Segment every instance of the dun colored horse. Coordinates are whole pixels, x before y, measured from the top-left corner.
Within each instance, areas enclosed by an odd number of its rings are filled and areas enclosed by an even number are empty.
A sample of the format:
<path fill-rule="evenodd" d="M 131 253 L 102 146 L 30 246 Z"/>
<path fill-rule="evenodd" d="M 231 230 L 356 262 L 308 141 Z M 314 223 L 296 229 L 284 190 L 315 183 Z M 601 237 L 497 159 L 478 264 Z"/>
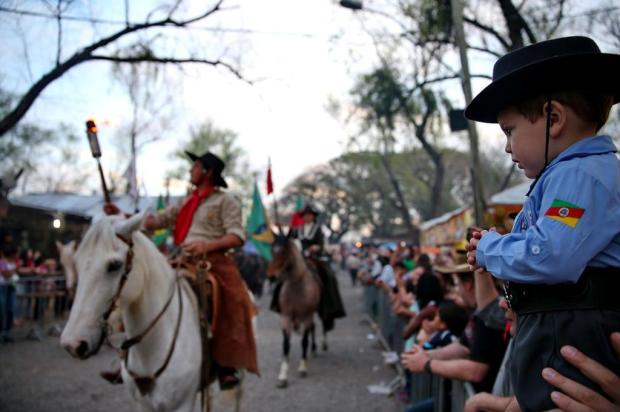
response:
<path fill-rule="evenodd" d="M 312 351 L 316 352 L 316 347 L 314 335 L 314 315 L 317 310 L 320 300 L 320 285 L 318 277 L 308 268 L 300 251 L 289 236 L 278 235 L 272 247 L 273 257 L 268 269 L 269 273 L 277 275 L 282 283 L 279 298 L 279 304 L 283 337 L 283 358 L 278 379 L 277 387 L 282 388 L 287 387 L 287 379 L 289 364 L 290 340 L 293 330 L 301 332 L 302 338 L 302 357 L 298 369 L 300 376 L 305 377 L 307 373 L 307 354 L 309 338 L 312 338 Z"/>

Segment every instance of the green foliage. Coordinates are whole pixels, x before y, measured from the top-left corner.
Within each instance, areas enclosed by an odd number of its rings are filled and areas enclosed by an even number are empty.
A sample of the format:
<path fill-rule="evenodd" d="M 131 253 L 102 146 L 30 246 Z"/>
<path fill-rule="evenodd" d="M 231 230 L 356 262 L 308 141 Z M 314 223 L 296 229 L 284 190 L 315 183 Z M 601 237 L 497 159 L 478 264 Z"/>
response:
<path fill-rule="evenodd" d="M 390 185 L 388 176 L 381 163 L 382 154 L 372 151 L 348 153 L 332 160 L 324 166 L 301 175 L 285 188 L 282 203 L 290 212 L 299 194 L 306 201 L 315 204 L 322 210 L 322 218 L 334 231 L 360 230 L 366 228 L 376 237 L 401 236 L 408 233 L 397 204 L 397 199 Z M 399 181 L 407 204 L 410 208 L 412 216 L 421 221 L 431 219 L 432 215 L 431 193 L 435 170 L 427 154 L 421 148 L 397 153 L 388 154 L 388 158 Z M 463 206 L 471 204 L 470 161 L 469 154 L 455 150 L 445 149 L 441 152 L 446 164 L 445 184 L 442 195 L 444 200 L 438 212 L 442 214 Z M 483 177 L 486 187 L 493 188 L 493 193 L 498 189 L 505 174 L 506 167 L 502 157 L 493 152 L 483 159 L 487 164 L 489 172 Z M 338 226 L 331 225 L 334 221 L 338 222 Z"/>
<path fill-rule="evenodd" d="M 401 87 L 393 70 L 385 66 L 375 70 L 369 74 L 363 75 L 359 78 L 352 92 L 355 104 L 364 111 L 364 121 L 369 126 L 374 124 L 378 124 L 392 131 L 395 126 L 395 117 L 400 108 L 399 97 L 402 94 Z"/>
<path fill-rule="evenodd" d="M 169 173 L 170 176 L 183 179 L 186 178 L 189 168 L 187 163 L 188 159 L 185 153 L 186 150 L 197 155 L 201 155 L 208 151 L 212 152 L 222 159 L 226 164 L 223 174 L 232 188 L 237 189 L 244 193 L 250 193 L 252 180 L 246 158 L 246 154 L 242 147 L 237 145 L 237 134 L 233 131 L 225 129 L 219 129 L 209 120 L 208 120 L 191 131 L 189 140 L 186 144 L 181 144 L 181 148 L 175 151 L 172 156 L 176 159 L 183 160 L 184 164 Z"/>
<path fill-rule="evenodd" d="M 51 130 L 42 128 L 37 125 L 22 122 L 3 137 L 0 141 L 0 174 L 17 170 L 23 168 L 26 173 L 34 171 L 38 158 L 43 154 L 45 146 L 55 143 L 56 136 Z M 0 117 L 4 116 L 9 111 L 12 106 L 14 101 L 14 97 L 0 89 Z"/>
<path fill-rule="evenodd" d="M 410 2 L 404 4 L 402 8 L 403 14 L 407 17 L 417 22 L 418 31 L 417 35 L 423 40 L 449 40 L 452 34 L 452 17 L 451 4 L 450 0 L 419 0 Z"/>
<path fill-rule="evenodd" d="M 78 164 L 79 154 L 78 137 L 68 125 L 61 124 L 53 128 L 42 127 L 36 124 L 22 121 L 0 139 L 0 175 L 7 173 L 14 173 L 20 169 L 25 169 L 18 185 L 26 191 L 80 191 L 84 189 L 84 182 L 88 175 L 88 170 Z M 14 97 L 0 89 L 0 117 L 7 113 L 14 101 Z"/>

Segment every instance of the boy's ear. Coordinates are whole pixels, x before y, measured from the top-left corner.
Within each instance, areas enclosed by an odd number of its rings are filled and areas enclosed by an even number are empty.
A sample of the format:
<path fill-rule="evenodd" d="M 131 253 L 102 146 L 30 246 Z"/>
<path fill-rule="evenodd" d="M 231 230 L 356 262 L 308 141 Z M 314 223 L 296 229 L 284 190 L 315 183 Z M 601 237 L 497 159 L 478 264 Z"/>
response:
<path fill-rule="evenodd" d="M 556 138 L 560 136 L 564 130 L 567 122 L 567 106 L 555 100 L 551 100 L 550 127 L 550 138 Z M 546 123 L 547 117 L 547 109 L 548 103 L 543 104 L 543 118 Z"/>

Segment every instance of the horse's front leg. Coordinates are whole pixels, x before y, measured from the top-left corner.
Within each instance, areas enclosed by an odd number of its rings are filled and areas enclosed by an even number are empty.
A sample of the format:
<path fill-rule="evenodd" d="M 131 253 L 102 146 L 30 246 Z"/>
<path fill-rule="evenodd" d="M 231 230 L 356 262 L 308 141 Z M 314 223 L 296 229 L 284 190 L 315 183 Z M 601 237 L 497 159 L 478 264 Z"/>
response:
<path fill-rule="evenodd" d="M 302 378 L 307 376 L 307 362 L 306 364 L 309 339 L 312 327 L 313 326 L 309 325 L 304 328 L 302 340 L 302 358 L 299 365 L 298 372 Z"/>
<path fill-rule="evenodd" d="M 283 322 L 283 326 L 282 330 L 283 334 L 283 357 L 278 378 L 277 387 L 280 388 L 285 388 L 288 382 L 287 378 L 289 365 L 290 341 L 291 334 L 291 330 L 290 326 L 287 322 Z"/>
<path fill-rule="evenodd" d="M 312 354 L 315 358 L 317 355 L 316 334 L 316 329 L 314 319 L 313 320 L 310 329 L 311 344 L 311 348 Z"/>

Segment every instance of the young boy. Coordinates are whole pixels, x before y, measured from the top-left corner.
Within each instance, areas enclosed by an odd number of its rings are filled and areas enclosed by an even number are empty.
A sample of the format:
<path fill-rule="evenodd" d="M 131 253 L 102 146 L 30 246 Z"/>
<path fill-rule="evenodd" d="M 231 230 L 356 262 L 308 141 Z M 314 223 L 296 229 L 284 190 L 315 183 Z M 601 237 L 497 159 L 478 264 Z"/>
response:
<path fill-rule="evenodd" d="M 569 343 L 620 374 L 620 363 L 609 343 L 609 335 L 620 328 L 620 166 L 611 137 L 596 135 L 607 120 L 611 106 L 620 100 L 620 55 L 602 54 L 592 39 L 584 37 L 567 37 L 543 42 L 514 51 L 500 58 L 494 66 L 493 82 L 472 101 L 464 113 L 471 120 L 499 124 L 507 138 L 506 151 L 529 178 L 535 178 L 522 210 L 516 219 L 511 233 L 503 236 L 493 231 L 481 231 L 470 241 L 468 263 L 484 268 L 505 282 L 506 298 L 518 315 L 517 333 L 514 344 L 514 358 L 511 371 L 518 403 L 523 411 L 541 411 L 554 408 L 551 393 L 554 389 L 541 377 L 541 371 L 548 367 L 599 392 L 600 388 L 564 360 L 558 349 Z"/>
<path fill-rule="evenodd" d="M 429 338 L 422 345 L 423 349 L 428 350 L 434 349 L 440 347 L 446 346 L 451 343 L 457 341 L 463 332 L 469 320 L 469 312 L 464 308 L 458 305 L 453 300 L 443 300 L 440 304 L 433 318 L 424 320 L 421 327 Z"/>

